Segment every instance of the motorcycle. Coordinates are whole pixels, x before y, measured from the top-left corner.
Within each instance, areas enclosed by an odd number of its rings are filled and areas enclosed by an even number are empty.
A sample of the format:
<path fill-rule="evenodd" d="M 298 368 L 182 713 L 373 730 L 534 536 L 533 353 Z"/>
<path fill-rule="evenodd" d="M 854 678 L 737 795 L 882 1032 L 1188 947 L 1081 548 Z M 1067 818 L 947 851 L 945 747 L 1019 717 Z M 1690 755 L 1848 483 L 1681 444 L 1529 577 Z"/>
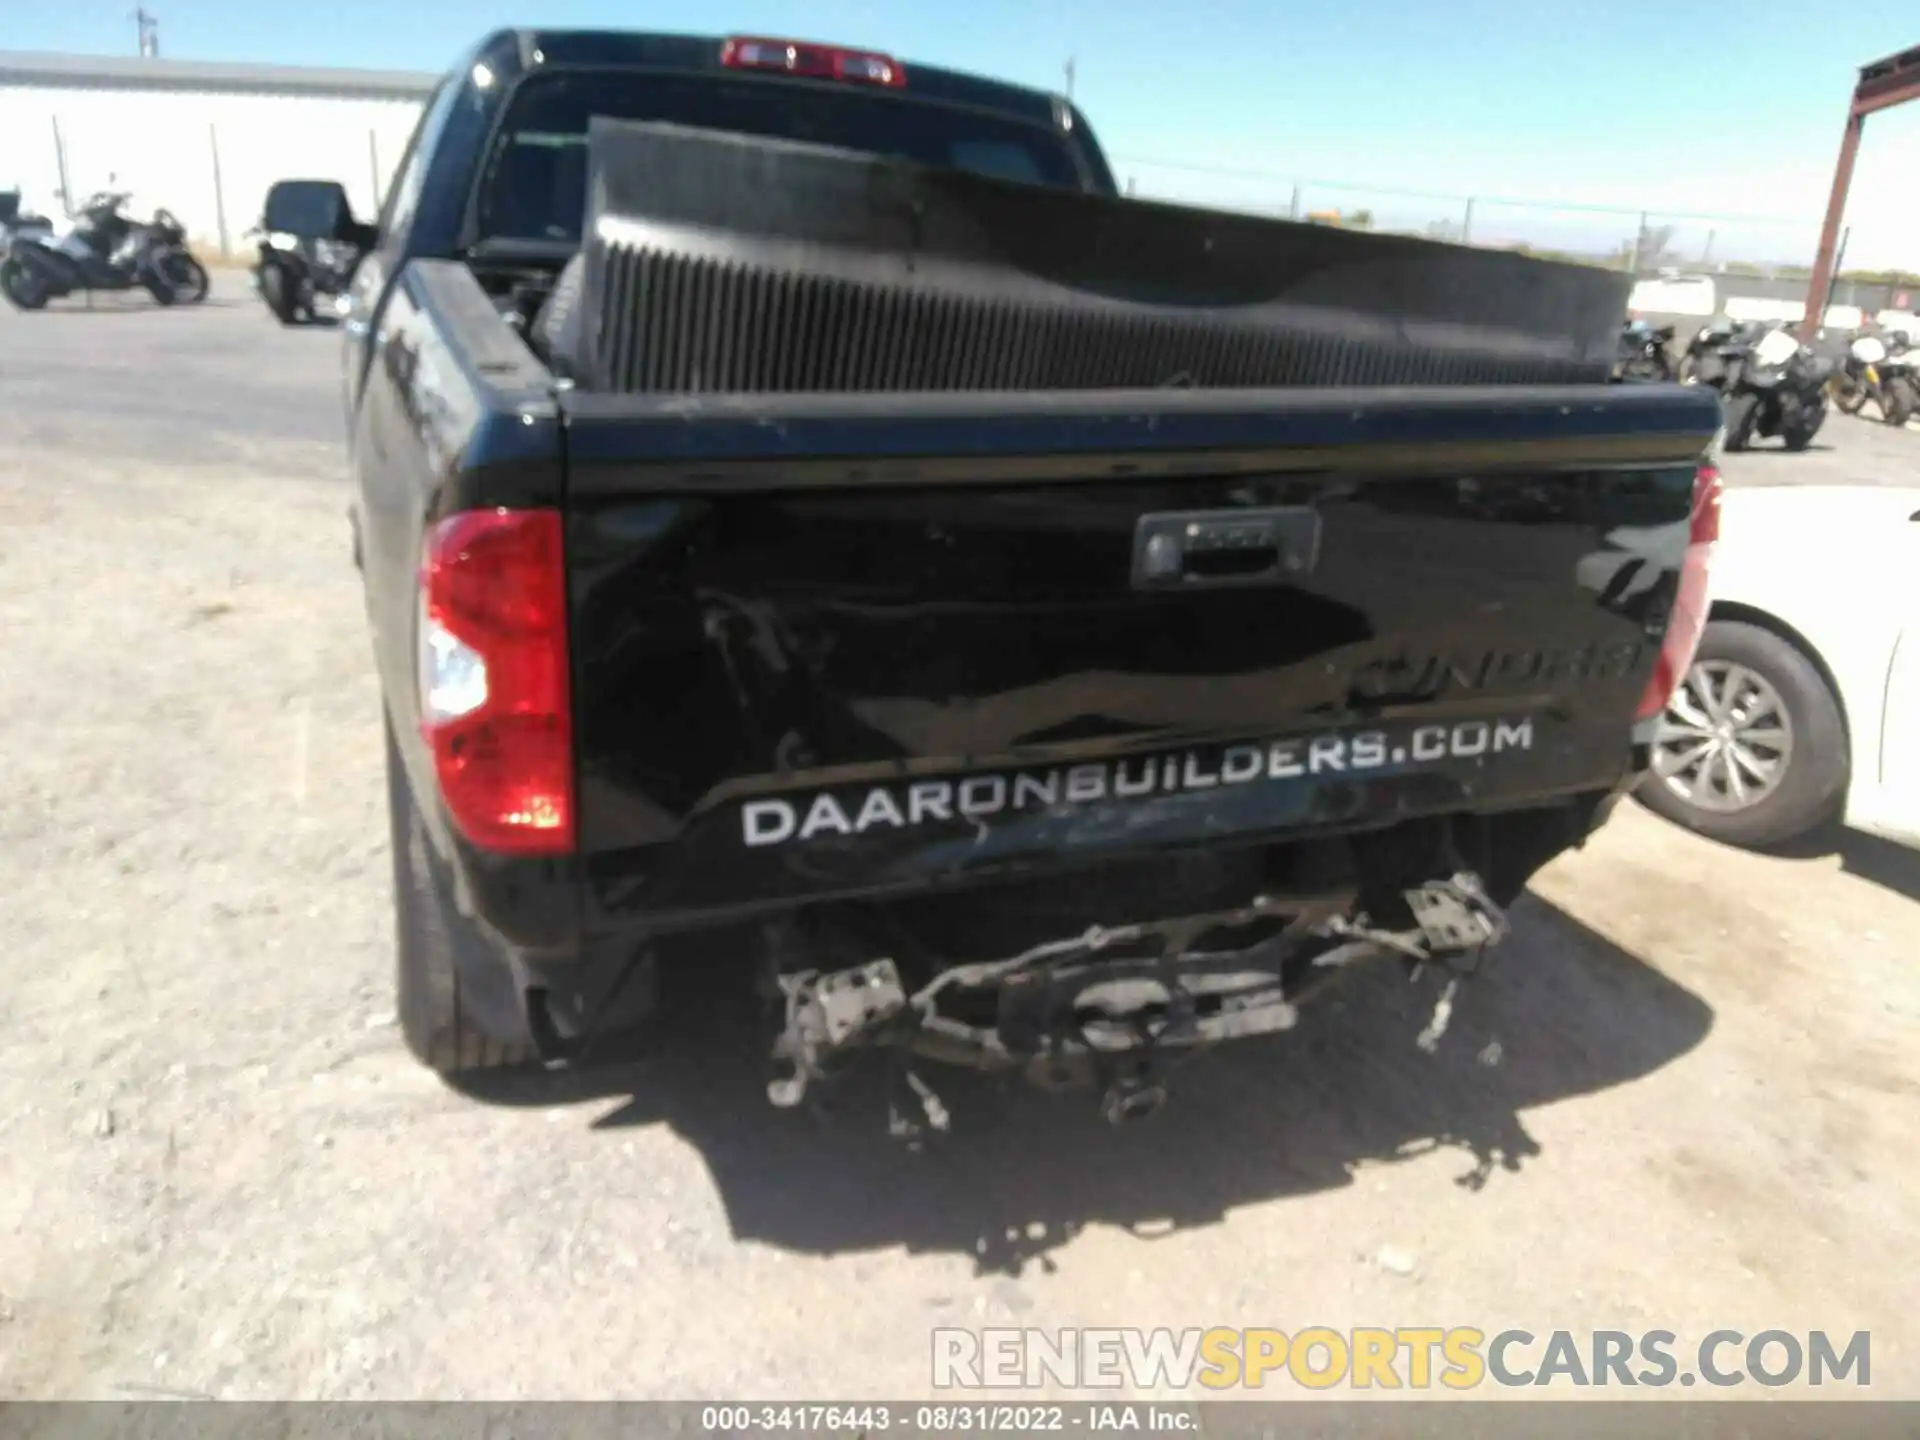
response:
<path fill-rule="evenodd" d="M 1724 369 L 1724 362 L 1720 353 L 1724 348 L 1757 338 L 1765 328 L 1753 322 L 1739 322 L 1726 317 L 1717 317 L 1698 330 L 1691 339 L 1679 362 L 1677 377 L 1680 383 L 1690 385 L 1702 383 L 1713 384 Z"/>
<path fill-rule="evenodd" d="M 1867 333 L 1854 338 L 1845 357 L 1828 384 L 1833 403 L 1843 414 L 1856 415 L 1870 399 L 1877 405 L 1883 418 L 1889 425 L 1904 426 L 1915 410 L 1916 386 L 1907 339 L 1899 330 L 1887 334 Z"/>
<path fill-rule="evenodd" d="M 372 228 L 355 222 L 344 188 L 334 182 L 295 180 L 278 182 L 268 191 L 260 224 L 248 234 L 257 242 L 259 257 L 254 270 L 255 286 L 270 312 L 283 324 L 294 325 L 316 320 L 321 302 L 344 295 L 360 262 L 372 247 Z"/>
<path fill-rule="evenodd" d="M 1632 318 L 1624 325 L 1619 340 L 1619 350 L 1613 370 L 1614 380 L 1635 379 L 1669 381 L 1676 377 L 1670 350 L 1675 334 L 1675 326 L 1668 325 L 1657 328 L 1642 320 Z"/>
<path fill-rule="evenodd" d="M 124 212 L 129 196 L 124 192 L 100 192 L 84 201 L 68 234 L 57 238 L 48 230 L 13 234 L 0 261 L 0 289 L 19 310 L 39 310 L 50 300 L 81 292 L 88 294 L 144 288 L 159 305 L 204 301 L 210 284 L 204 267 L 186 250 L 186 230 L 170 212 L 158 209 L 148 223 L 134 220 Z"/>
<path fill-rule="evenodd" d="M 1748 450 L 1755 438 L 1780 438 L 1788 451 L 1805 451 L 1826 418 L 1832 363 L 1821 359 L 1786 328 L 1769 328 L 1756 338 L 1739 338 L 1716 352 L 1722 367 L 1716 379 L 1709 381 L 1721 394 L 1724 420 L 1723 448 L 1731 453 Z"/>
<path fill-rule="evenodd" d="M 21 192 L 15 189 L 0 192 L 0 256 L 4 253 L 16 235 L 51 234 L 53 227 L 52 222 L 23 208 Z"/>

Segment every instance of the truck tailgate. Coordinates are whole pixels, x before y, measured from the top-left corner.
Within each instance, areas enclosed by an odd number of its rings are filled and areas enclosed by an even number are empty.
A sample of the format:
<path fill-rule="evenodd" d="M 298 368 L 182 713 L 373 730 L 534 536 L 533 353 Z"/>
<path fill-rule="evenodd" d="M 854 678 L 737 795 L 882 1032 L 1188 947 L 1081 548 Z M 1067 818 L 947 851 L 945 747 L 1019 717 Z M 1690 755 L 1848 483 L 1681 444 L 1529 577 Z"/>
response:
<path fill-rule="evenodd" d="M 1386 823 L 1407 814 L 1528 803 L 1619 781 L 1684 549 L 1695 472 L 1719 419 L 1712 396 L 1659 386 L 1570 389 L 656 399 L 568 395 L 568 530 L 581 843 L 608 906 L 671 913 L 885 889 L 1027 865 Z"/>

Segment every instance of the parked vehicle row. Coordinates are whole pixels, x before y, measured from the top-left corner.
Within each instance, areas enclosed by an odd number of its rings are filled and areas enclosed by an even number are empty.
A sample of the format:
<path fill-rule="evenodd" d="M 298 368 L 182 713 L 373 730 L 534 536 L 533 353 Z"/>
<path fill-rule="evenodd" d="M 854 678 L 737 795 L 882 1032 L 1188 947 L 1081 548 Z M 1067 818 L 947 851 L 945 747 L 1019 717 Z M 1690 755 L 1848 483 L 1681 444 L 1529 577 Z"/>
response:
<path fill-rule="evenodd" d="M 1816 355 L 1783 325 L 1754 325 L 1723 321 L 1704 326 L 1692 337 L 1674 375 L 1683 385 L 1709 387 L 1720 395 L 1724 419 L 1723 444 L 1728 451 L 1743 451 L 1760 438 L 1778 438 L 1788 450 L 1805 450 L 1824 423 L 1828 407 L 1828 388 L 1836 367 Z M 1623 332 L 1623 346 L 1660 333 L 1630 323 Z M 1664 376 L 1642 375 L 1625 378 L 1660 378 Z"/>
<path fill-rule="evenodd" d="M 210 289 L 206 270 L 187 248 L 184 226 L 164 208 L 142 223 L 128 214 L 129 193 L 109 190 L 92 195 L 80 205 L 66 234 L 59 234 L 51 221 L 24 209 L 19 190 L 0 191 L 0 289 L 17 309 L 36 310 L 71 294 L 145 289 L 158 304 L 198 303 Z M 371 242 L 372 228 L 352 221 L 344 187 L 333 181 L 287 180 L 270 188 L 259 224 L 244 237 L 256 248 L 253 282 L 270 312 L 284 324 L 311 323 L 343 296 Z"/>
<path fill-rule="evenodd" d="M 126 212 L 130 196 L 124 191 L 101 191 L 87 198 L 77 209 L 69 232 L 58 236 L 50 225 L 21 225 L 8 231 L 4 253 L 0 253 L 0 290 L 18 310 L 39 310 L 52 300 L 78 293 L 111 292 L 144 289 L 160 305 L 199 303 L 206 298 L 209 286 L 206 270 L 187 249 L 185 229 L 170 212 L 159 208 L 147 222 L 134 219 Z"/>
<path fill-rule="evenodd" d="M 1723 350 L 1752 342 L 1772 327 L 1767 323 L 1738 321 L 1720 316 L 1697 328 L 1675 359 L 1676 325 L 1655 326 L 1636 315 L 1630 315 L 1620 331 L 1613 378 L 1661 381 L 1676 380 L 1684 384 L 1696 384 L 1724 369 Z"/>
<path fill-rule="evenodd" d="M 1869 404 L 1886 423 L 1903 427 L 1920 407 L 1920 379 L 1916 379 L 1906 333 L 1871 325 L 1853 339 L 1839 364 L 1827 363 L 1794 339 L 1786 322 L 1743 322 L 1720 316 L 1697 329 L 1674 360 L 1675 326 L 1656 327 L 1634 316 L 1620 330 L 1615 379 L 1676 380 L 1683 384 L 1707 384 L 1731 396 L 1743 372 L 1749 377 L 1745 389 L 1758 396 L 1751 432 L 1741 433 L 1737 410 L 1728 430 L 1736 450 L 1755 436 L 1780 435 L 1792 449 L 1802 434 L 1810 440 L 1824 412 L 1798 398 L 1807 386 L 1822 375 L 1828 401 L 1846 415 L 1861 414 Z M 1772 365 L 1756 362 L 1762 346 L 1774 357 Z"/>

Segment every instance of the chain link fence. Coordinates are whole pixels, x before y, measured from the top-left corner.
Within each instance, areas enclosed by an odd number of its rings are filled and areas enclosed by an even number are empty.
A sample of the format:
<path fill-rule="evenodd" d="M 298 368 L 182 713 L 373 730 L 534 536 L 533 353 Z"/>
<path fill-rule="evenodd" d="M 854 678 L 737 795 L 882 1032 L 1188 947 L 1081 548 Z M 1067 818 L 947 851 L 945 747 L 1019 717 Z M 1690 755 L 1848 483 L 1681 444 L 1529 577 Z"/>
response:
<path fill-rule="evenodd" d="M 1820 217 L 1688 213 L 1486 195 L 1449 194 L 1379 187 L 1119 154 L 1113 162 L 1124 189 L 1132 195 L 1519 251 L 1613 267 L 1642 278 L 1671 274 L 1712 276 L 1718 294 L 1778 308 L 1805 303 L 1810 265 L 1818 245 Z M 1909 310 L 1920 297 L 1920 285 L 1896 277 L 1836 281 L 1833 303 L 1870 310 Z"/>
<path fill-rule="evenodd" d="M 1819 217 L 1691 213 L 1511 197 L 1498 194 L 1452 194 L 1401 189 L 1124 155 L 1113 158 L 1124 189 L 1141 198 L 1157 198 L 1502 248 L 1522 248 L 1643 271 L 1665 268 L 1714 269 L 1730 264 L 1758 272 L 1809 262 L 1818 239 Z"/>

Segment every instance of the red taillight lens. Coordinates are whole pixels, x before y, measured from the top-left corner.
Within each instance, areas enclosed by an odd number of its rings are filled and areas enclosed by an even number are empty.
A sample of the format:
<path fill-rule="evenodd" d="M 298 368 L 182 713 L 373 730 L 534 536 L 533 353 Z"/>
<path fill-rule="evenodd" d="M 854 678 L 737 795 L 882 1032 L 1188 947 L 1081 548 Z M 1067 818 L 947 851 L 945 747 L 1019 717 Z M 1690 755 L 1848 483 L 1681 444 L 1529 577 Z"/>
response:
<path fill-rule="evenodd" d="M 1708 582 L 1712 557 L 1719 538 L 1723 483 L 1719 469 L 1710 463 L 1701 465 L 1695 479 L 1687 549 L 1659 657 L 1635 716 L 1641 721 L 1661 714 L 1690 667 L 1706 624 L 1709 605 Z"/>
<path fill-rule="evenodd" d="M 573 769 L 562 524 L 555 510 L 494 510 L 463 512 L 433 525 L 426 536 L 421 574 L 421 612 L 418 644 L 422 732 L 432 749 L 440 791 L 453 822 L 476 846 L 514 854 L 561 854 L 575 848 Z"/>
<path fill-rule="evenodd" d="M 904 67 L 885 54 L 765 37 L 743 36 L 724 40 L 719 63 L 728 68 L 768 70 L 805 77 L 902 88 L 907 84 Z"/>

